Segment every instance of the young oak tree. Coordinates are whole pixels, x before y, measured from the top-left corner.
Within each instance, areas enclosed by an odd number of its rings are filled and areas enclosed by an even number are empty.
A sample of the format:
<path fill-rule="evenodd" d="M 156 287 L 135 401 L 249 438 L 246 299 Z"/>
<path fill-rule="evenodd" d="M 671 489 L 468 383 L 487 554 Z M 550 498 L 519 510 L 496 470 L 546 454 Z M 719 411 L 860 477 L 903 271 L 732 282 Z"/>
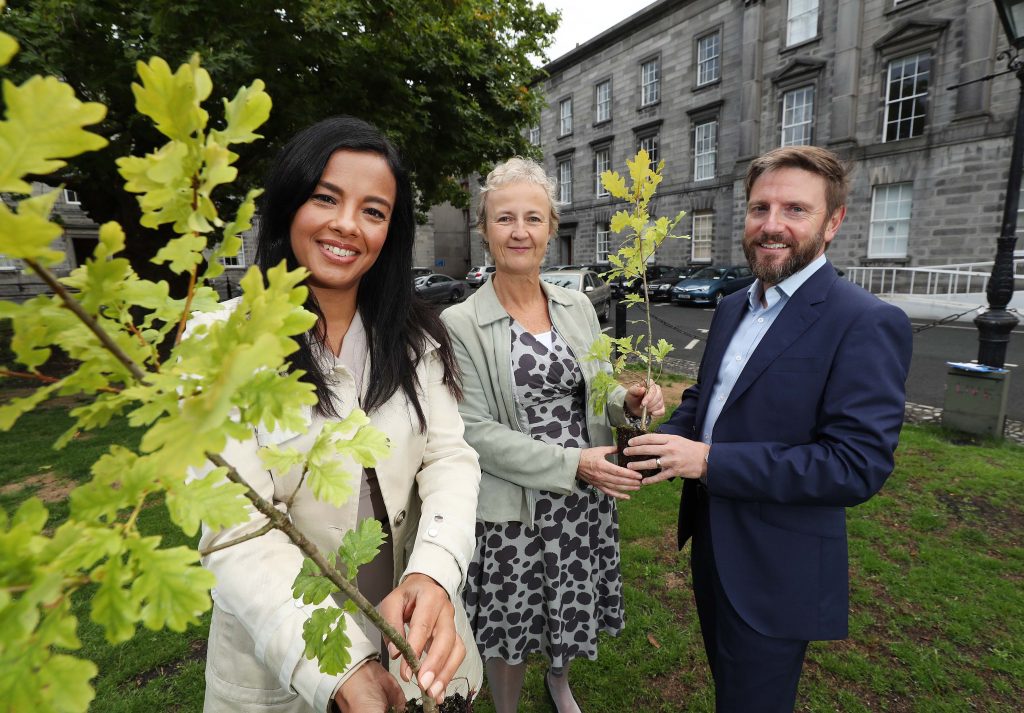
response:
<path fill-rule="evenodd" d="M 154 249 L 171 237 L 164 227 L 160 238 L 139 225 L 139 207 L 133 196 L 123 190 L 110 156 L 142 155 L 158 148 L 165 138 L 136 114 L 130 85 L 135 62 L 161 55 L 174 67 L 199 51 L 216 86 L 240 87 L 255 76 L 263 78 L 270 96 L 283 98 L 262 130 L 268 141 L 236 147 L 241 181 L 214 199 L 222 209 L 234 208 L 250 186 L 259 182 L 271 157 L 298 130 L 332 114 L 350 114 L 371 122 L 402 147 L 423 208 L 449 200 L 462 208 L 469 203 L 459 178 L 484 170 L 497 161 L 532 150 L 521 131 L 538 119 L 542 101 L 535 84 L 541 73 L 530 61 L 550 44 L 558 16 L 531 0 L 249 0 L 243 3 L 170 0 L 10 0 L 0 22 L 22 44 L 22 51 L 5 72 L 17 82 L 38 73 L 58 77 L 86 99 L 105 103 L 108 113 L 92 130 L 109 141 L 108 150 L 84 155 L 75 163 L 35 177 L 76 190 L 87 213 L 96 222 L 119 221 L 128 235 L 124 253 L 141 277 L 170 279 L 174 296 L 183 295 L 185 283 L 151 261 Z"/>
<path fill-rule="evenodd" d="M 354 586 L 357 568 L 374 557 L 383 537 L 379 523 L 370 519 L 348 534 L 338 552 L 321 553 L 273 504 L 261 498 L 220 455 L 229 438 L 246 439 L 259 423 L 268 428 L 302 429 L 303 410 L 316 402 L 312 387 L 287 370 L 286 357 L 297 349 L 296 338 L 313 326 L 316 317 L 305 310 L 304 269 L 272 268 L 265 277 L 254 267 L 242 278 L 243 296 L 230 318 L 183 333 L 189 313 L 217 309 L 217 295 L 206 283 L 223 269 L 216 257 L 237 252 L 241 233 L 249 227 L 258 190 L 248 191 L 233 222 L 222 220 L 211 196 L 237 177 L 235 146 L 255 141 L 272 105 L 260 79 L 223 102 L 224 127 L 212 130 L 203 102 L 213 90 L 210 77 L 195 57 L 175 72 L 160 58 L 138 63 L 139 83 L 131 85 L 137 108 L 166 140 L 151 153 L 118 159 L 118 172 L 137 199 L 146 227 L 170 226 L 175 236 L 153 258 L 189 281 L 185 298 L 171 298 L 166 283 L 143 280 L 123 256 L 127 235 L 117 222 L 101 225 L 96 253 L 64 279 L 57 279 L 50 269 L 64 257 L 50 246 L 62 229 L 48 218 L 60 189 L 0 205 L 0 253 L 18 258 L 55 292 L 23 303 L 0 302 L 0 317 L 13 323 L 12 349 L 25 376 L 43 384 L 31 394 L 0 405 L 0 430 L 9 430 L 21 415 L 53 396 L 75 396 L 74 425 L 55 445 L 65 447 L 77 432 L 102 427 L 118 416 L 144 431 L 138 451 L 114 444 L 91 468 L 91 478 L 70 493 L 70 516 L 53 529 L 45 528 L 49 514 L 40 499 L 29 497 L 12 516 L 0 508 L 0 710 L 75 713 L 88 709 L 97 666 L 72 654 L 80 647 L 71 596 L 91 586 L 86 609 L 112 644 L 131 639 L 139 625 L 182 631 L 209 608 L 213 576 L 197 565 L 201 553 L 187 547 L 167 547 L 140 526 L 138 514 L 156 496 L 179 528 L 193 536 L 203 521 L 214 529 L 246 521 L 250 505 L 268 518 L 268 525 L 246 539 L 277 527 L 308 556 L 293 585 L 293 595 L 304 602 L 319 604 L 340 591 L 344 604 L 319 608 L 303 630 L 306 657 L 318 659 L 321 671 L 337 674 L 349 664 L 346 618 L 359 609 L 398 646 L 415 673 L 420 664 L 401 633 L 392 630 Z M 65 169 L 64 159 L 102 148 L 107 140 L 86 128 L 104 120 L 105 106 L 78 100 L 70 86 L 53 77 L 34 76 L 19 84 L 3 81 L 4 118 L 0 122 L 0 192 L 25 196 L 32 190 L 26 179 Z M 345 465 L 369 467 L 388 452 L 385 436 L 357 409 L 343 421 L 325 426 L 308 454 L 269 446 L 259 452 L 266 468 L 299 468 L 315 496 L 336 505 L 351 496 L 353 477 Z M 57 345 L 76 361 L 78 367 L 60 379 L 39 372 Z M 13 38 L 0 32 L 0 65 L 6 64 L 18 49 Z M 170 356 L 163 360 L 155 346 L 175 335 Z M 203 255 L 215 235 L 220 240 L 208 262 Z M 206 477 L 189 479 L 189 469 L 207 469 Z M 423 710 L 437 710 L 424 695 Z"/>
<path fill-rule="evenodd" d="M 618 384 L 618 378 L 628 363 L 641 364 L 646 372 L 645 384 L 651 384 L 655 364 L 661 366 L 674 347 L 663 338 L 656 345 L 653 340 L 646 268 L 649 261 L 668 239 L 688 239 L 689 236 L 677 236 L 672 233 L 685 214 L 683 210 L 674 218 L 660 217 L 651 221 L 650 204 L 663 177 L 664 159 L 652 168 L 649 153 L 641 148 L 633 159 L 627 159 L 630 184 L 617 172 L 608 170 L 601 174 L 602 184 L 611 195 L 627 203 L 630 210 L 618 210 L 611 219 L 610 228 L 614 233 L 626 233 L 616 252 L 608 255 L 612 268 L 603 275 L 609 279 L 624 277 L 624 283 L 638 286 L 639 290 L 624 297 L 627 308 L 642 306 L 644 310 L 643 320 L 634 320 L 644 326 L 644 331 L 635 338 L 631 335 L 616 339 L 603 332 L 592 344 L 586 358 L 611 364 L 611 373 L 600 371 L 592 384 L 594 413 L 602 413 L 610 393 Z M 640 429 L 646 432 L 649 422 L 645 406 L 640 419 Z M 621 452 L 628 437 L 618 437 Z"/>

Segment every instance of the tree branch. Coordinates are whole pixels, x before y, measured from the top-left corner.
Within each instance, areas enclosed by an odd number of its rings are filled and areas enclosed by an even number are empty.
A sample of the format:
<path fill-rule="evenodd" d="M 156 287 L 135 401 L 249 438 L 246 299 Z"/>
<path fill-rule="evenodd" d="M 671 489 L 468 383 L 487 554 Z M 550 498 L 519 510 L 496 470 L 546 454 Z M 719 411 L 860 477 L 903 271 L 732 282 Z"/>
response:
<path fill-rule="evenodd" d="M 234 467 L 218 454 L 206 452 L 207 458 L 217 466 L 226 469 L 226 478 L 245 487 L 245 496 L 261 514 L 267 517 L 273 527 L 280 530 L 308 557 L 313 561 L 324 575 L 369 618 L 376 628 L 382 632 L 399 650 L 414 674 L 418 674 L 420 667 L 420 661 L 402 634 L 392 627 L 354 585 L 329 563 L 326 558 L 320 551 L 291 521 L 286 515 L 274 507 L 251 488 Z M 424 711 L 436 711 L 436 705 L 431 697 L 425 693 L 422 698 Z"/>
<path fill-rule="evenodd" d="M 23 258 L 24 262 L 58 295 L 66 307 L 72 311 L 93 333 L 107 350 L 126 367 L 131 374 L 139 381 L 145 383 L 146 379 L 146 374 L 113 340 L 91 315 L 87 313 L 50 271 L 31 258 Z"/>
<path fill-rule="evenodd" d="M 258 530 L 225 543 L 220 544 L 209 548 L 199 550 L 200 555 L 204 557 L 215 552 L 225 549 L 262 536 L 272 530 L 274 526 L 273 522 L 269 522 Z"/>
<path fill-rule="evenodd" d="M 184 332 L 194 294 L 197 277 L 198 268 L 198 264 L 194 265 L 190 276 L 186 300 L 178 326 L 174 344 L 179 344 Z"/>

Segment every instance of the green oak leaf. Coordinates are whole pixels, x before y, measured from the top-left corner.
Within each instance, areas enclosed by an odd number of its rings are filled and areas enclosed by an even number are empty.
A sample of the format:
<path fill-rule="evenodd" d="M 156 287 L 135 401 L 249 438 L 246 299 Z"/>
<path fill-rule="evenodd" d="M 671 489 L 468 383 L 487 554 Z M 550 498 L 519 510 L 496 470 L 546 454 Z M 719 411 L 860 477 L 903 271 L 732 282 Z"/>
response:
<path fill-rule="evenodd" d="M 143 624 L 154 631 L 167 627 L 174 631 L 184 631 L 188 625 L 198 623 L 198 616 L 210 608 L 209 590 L 215 585 L 214 574 L 198 566 L 199 553 L 189 547 L 179 547 L 159 549 L 160 537 L 149 537 L 137 540 L 129 540 L 127 544 L 132 556 L 130 561 L 138 573 L 131 584 L 132 596 L 143 602 L 141 611 Z"/>
<path fill-rule="evenodd" d="M 215 530 L 221 529 L 244 522 L 248 519 L 247 500 L 244 495 L 246 486 L 228 481 L 225 476 L 226 468 L 217 468 L 212 470 L 203 477 L 187 483 L 179 482 L 167 486 L 165 496 L 166 505 L 173 521 L 186 535 L 193 536 L 198 530 L 201 522 Z"/>
<path fill-rule="evenodd" d="M 31 259 L 48 266 L 58 264 L 64 260 L 64 254 L 52 247 L 52 243 L 63 233 L 60 226 L 49 221 L 49 215 L 58 192 L 51 191 L 47 193 L 23 200 L 18 205 L 18 212 L 13 212 L 4 201 L 0 201 L 0 254 L 17 259 Z"/>
<path fill-rule="evenodd" d="M 315 611 L 303 626 L 304 653 L 307 658 L 319 660 L 319 670 L 330 676 L 338 675 L 346 669 L 352 661 L 349 652 L 352 644 L 345 630 L 346 621 L 341 609 L 331 607 Z"/>
<path fill-rule="evenodd" d="M 629 194 L 629 190 L 623 177 L 615 171 L 604 171 L 601 175 L 601 181 L 604 188 L 614 197 L 623 200 L 628 200 Z"/>
<path fill-rule="evenodd" d="M 249 143 L 263 137 L 254 131 L 265 123 L 269 117 L 272 106 L 271 97 L 264 91 L 265 83 L 257 78 L 250 86 L 240 88 L 232 100 L 223 99 L 225 113 L 226 127 L 219 131 L 212 131 L 211 135 L 217 143 L 228 145 L 235 143 Z"/>
<path fill-rule="evenodd" d="M 341 546 L 338 550 L 338 561 L 346 566 L 348 579 L 355 580 L 358 568 L 373 561 L 386 538 L 380 522 L 375 518 L 366 518 L 360 522 L 358 526 L 345 533 Z"/>
<path fill-rule="evenodd" d="M 106 107 L 95 102 L 83 103 L 76 98 L 71 87 L 54 77 L 33 76 L 18 87 L 7 79 L 2 82 L 3 103 L 6 108 L 4 121 L 0 121 L 0 192 L 31 194 L 31 185 L 22 178 L 28 174 L 49 174 L 67 165 L 62 159 L 103 148 L 108 143 L 103 137 L 85 130 L 84 126 L 99 123 L 106 115 Z"/>
<path fill-rule="evenodd" d="M 292 589 L 294 598 L 300 600 L 305 604 L 319 604 L 332 594 L 339 591 L 338 587 L 325 576 L 311 558 L 305 558 L 298 574 L 293 582 Z"/>
<path fill-rule="evenodd" d="M 199 66 L 198 56 L 194 55 L 189 64 L 182 64 L 176 72 L 172 74 L 170 67 L 162 58 L 155 57 L 147 63 L 141 61 L 137 62 L 137 71 L 142 84 L 132 83 L 132 90 L 135 97 L 137 110 L 153 120 L 158 131 L 171 139 L 188 143 L 195 133 L 205 129 L 209 114 L 199 106 L 209 95 L 212 90 L 212 84 L 208 72 Z"/>
<path fill-rule="evenodd" d="M 141 618 L 141 610 L 139 598 L 133 596 L 129 586 L 133 574 L 125 564 L 123 557 L 119 554 L 93 570 L 92 578 L 100 584 L 92 597 L 90 616 L 91 620 L 102 627 L 107 641 L 113 645 L 129 640 L 135 633 L 137 624 Z"/>
<path fill-rule="evenodd" d="M 169 263 L 168 267 L 174 272 L 178 274 L 190 272 L 194 266 L 202 262 L 204 258 L 202 252 L 206 248 L 207 240 L 204 235 L 187 234 L 171 240 L 159 250 L 152 261 L 158 264 Z"/>

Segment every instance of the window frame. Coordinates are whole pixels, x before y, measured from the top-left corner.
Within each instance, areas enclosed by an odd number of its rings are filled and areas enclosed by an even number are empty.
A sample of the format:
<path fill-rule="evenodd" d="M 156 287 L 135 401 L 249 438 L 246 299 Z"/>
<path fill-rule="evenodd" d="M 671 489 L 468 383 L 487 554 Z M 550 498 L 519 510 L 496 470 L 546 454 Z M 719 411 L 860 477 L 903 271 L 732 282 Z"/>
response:
<path fill-rule="evenodd" d="M 221 256 L 219 259 L 225 269 L 244 269 L 248 266 L 246 258 L 245 241 L 243 236 L 239 252 L 234 256 Z"/>
<path fill-rule="evenodd" d="M 821 0 L 799 0 L 802 2 L 813 3 L 813 6 L 794 15 L 794 5 L 798 0 L 787 0 L 787 4 L 785 28 L 785 48 L 791 48 L 819 38 L 821 34 Z M 792 36 L 795 23 L 812 13 L 814 14 L 813 33 L 794 40 Z"/>
<path fill-rule="evenodd" d="M 649 140 L 653 140 L 653 150 L 647 149 L 652 169 L 655 169 L 660 159 L 660 130 L 656 130 L 643 132 L 636 135 L 636 150 L 638 151 L 642 148 L 646 148 L 643 143 Z"/>
<path fill-rule="evenodd" d="M 597 125 L 611 121 L 612 117 L 612 81 L 609 77 L 594 84 L 594 124 Z M 607 87 L 607 97 L 605 101 L 601 100 L 601 87 Z M 600 110 L 603 105 L 606 110 L 606 116 L 602 119 Z"/>
<path fill-rule="evenodd" d="M 64 188 L 62 192 L 62 196 L 65 203 L 68 205 L 81 206 L 81 201 L 76 190 L 68 188 Z M 74 199 L 71 198 L 72 195 Z"/>
<path fill-rule="evenodd" d="M 929 48 L 893 57 L 886 61 L 883 82 L 883 106 L 881 143 L 890 143 L 924 136 L 928 127 L 928 115 L 930 91 L 935 58 L 935 53 Z M 903 74 L 898 82 L 893 81 L 893 67 L 900 61 L 905 69 L 908 60 L 915 60 L 917 65 L 913 80 L 913 94 L 892 98 L 891 91 L 894 87 L 901 88 L 906 79 L 906 74 Z M 901 112 L 895 120 L 890 116 L 894 107 L 901 107 L 909 101 L 912 113 L 909 119 L 903 118 Z M 899 126 L 910 120 L 910 135 L 900 136 Z M 925 88 L 923 92 L 918 91 L 918 78 L 924 75 Z M 920 72 L 921 58 L 927 59 L 927 69 L 925 73 Z M 896 137 L 890 138 L 890 125 L 896 125 Z M 915 124 L 920 117 L 920 127 L 918 133 L 913 133 Z M 921 108 L 921 114 L 917 113 L 917 108 Z"/>
<path fill-rule="evenodd" d="M 541 146 L 541 127 L 538 123 L 537 125 L 531 126 L 528 130 L 528 142 L 534 146 Z"/>
<path fill-rule="evenodd" d="M 611 170 L 611 148 L 610 144 L 603 144 L 598 146 L 593 147 L 593 154 L 592 167 L 594 178 L 594 194 L 595 198 L 602 198 L 607 197 L 611 194 L 602 185 L 600 177 L 602 172 L 606 170 Z M 605 155 L 606 161 L 603 169 L 599 166 L 598 159 L 601 154 Z"/>
<path fill-rule="evenodd" d="M 717 116 L 709 117 L 693 120 L 693 139 L 692 143 L 693 155 L 693 181 L 699 181 L 714 180 L 717 176 L 718 135 L 719 121 Z M 712 132 L 711 149 L 702 151 L 700 143 L 702 139 L 701 135 L 701 128 L 713 126 Z M 701 160 L 710 155 L 712 157 L 710 163 L 711 175 L 698 175 L 698 168 L 707 168 L 708 162 Z"/>
<path fill-rule="evenodd" d="M 646 58 L 640 62 L 640 107 L 643 108 L 649 107 L 660 103 L 661 91 L 660 93 L 661 73 L 661 55 Z M 645 69 L 649 66 L 653 66 L 654 72 L 654 77 L 650 80 L 647 79 Z M 653 89 L 649 93 L 649 87 Z M 655 95 L 650 98 L 649 94 Z"/>
<path fill-rule="evenodd" d="M 573 201 L 573 158 L 570 154 L 556 158 L 556 170 L 558 178 L 558 193 L 559 203 L 566 205 L 570 205 Z M 567 168 L 568 176 L 568 181 L 563 175 Z"/>
<path fill-rule="evenodd" d="M 893 259 L 906 258 L 909 253 L 910 226 L 913 215 L 913 181 L 906 181 L 872 185 L 871 206 L 868 223 L 867 259 Z M 906 216 L 898 215 L 894 217 L 887 215 L 877 217 L 879 206 L 879 192 L 882 188 L 886 191 L 886 199 L 881 205 L 886 207 L 894 205 L 899 206 L 903 204 L 907 206 Z M 902 235 L 897 235 L 893 238 L 880 234 L 876 234 L 876 227 L 895 223 L 902 224 L 904 228 Z M 895 239 L 897 247 L 902 240 L 902 251 L 890 249 L 886 250 L 880 249 L 879 244 L 887 241 L 891 243 Z M 894 188 L 899 190 L 899 198 L 895 201 L 889 200 L 888 195 Z"/>
<path fill-rule="evenodd" d="M 811 82 L 798 86 L 782 90 L 780 100 L 780 117 L 779 121 L 780 131 L 779 146 L 813 145 L 814 139 L 815 109 L 817 87 L 815 82 Z M 787 97 L 795 95 L 799 92 L 810 92 L 810 109 L 805 113 L 810 115 L 805 121 L 787 125 L 786 121 L 787 111 Z M 798 127 L 806 127 L 806 141 L 801 143 L 792 142 L 786 143 L 786 130 Z M 801 105 L 806 107 L 808 103 Z"/>
<path fill-rule="evenodd" d="M 595 223 L 595 262 L 600 263 L 609 263 L 609 255 L 611 252 L 611 235 L 610 224 L 606 221 L 599 221 Z M 604 253 L 602 257 L 602 241 L 604 241 Z"/>
<path fill-rule="evenodd" d="M 709 264 L 713 262 L 714 218 L 715 214 L 713 210 L 702 210 L 692 212 L 691 225 L 691 255 L 690 260 L 694 263 L 705 263 Z M 707 257 L 701 257 L 697 255 L 698 242 L 707 244 Z M 698 218 L 702 224 L 707 223 L 706 241 L 698 229 Z"/>
<path fill-rule="evenodd" d="M 558 105 L 558 137 L 562 138 L 573 134 L 573 100 L 572 95 L 559 100 Z M 564 111 L 567 106 L 568 112 Z M 568 124 L 568 130 L 565 129 Z"/>
<path fill-rule="evenodd" d="M 694 60 L 695 72 L 695 88 L 701 88 L 715 84 L 721 81 L 722 59 L 722 37 L 721 28 L 716 28 L 699 35 L 695 40 Z M 711 57 L 701 59 L 701 46 L 703 42 L 715 37 L 717 53 Z M 701 82 L 702 67 L 714 59 L 715 75 Z"/>

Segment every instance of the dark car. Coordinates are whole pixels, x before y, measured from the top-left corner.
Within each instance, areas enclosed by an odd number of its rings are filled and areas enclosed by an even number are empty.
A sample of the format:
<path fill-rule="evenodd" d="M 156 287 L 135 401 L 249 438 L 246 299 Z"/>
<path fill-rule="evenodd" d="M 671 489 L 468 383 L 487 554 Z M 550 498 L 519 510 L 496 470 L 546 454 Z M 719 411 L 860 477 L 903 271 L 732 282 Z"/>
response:
<path fill-rule="evenodd" d="M 736 265 L 728 267 L 704 267 L 689 277 L 678 282 L 671 290 L 672 303 L 683 304 L 706 303 L 717 305 L 727 295 L 747 287 L 754 282 L 755 278 L 749 267 Z"/>
<path fill-rule="evenodd" d="M 628 279 L 622 276 L 609 280 L 609 284 L 615 297 L 621 297 L 628 293 L 639 292 L 641 285 L 641 281 L 637 278 Z M 670 271 L 680 269 L 676 267 L 665 265 L 649 265 L 646 269 L 646 278 L 649 283 L 661 277 Z"/>
<path fill-rule="evenodd" d="M 648 289 L 651 301 L 666 300 L 671 300 L 671 288 L 681 280 L 690 276 L 705 266 L 690 266 L 672 269 L 657 279 L 648 282 Z"/>
<path fill-rule="evenodd" d="M 494 273 L 496 268 L 492 265 L 486 266 L 477 266 L 471 267 L 466 276 L 465 280 L 471 287 L 475 288 L 481 285 Z"/>
<path fill-rule="evenodd" d="M 540 278 L 547 282 L 564 288 L 583 292 L 589 298 L 597 313 L 600 322 L 608 321 L 610 314 L 611 291 L 607 284 L 600 278 L 596 272 L 589 270 L 554 270 L 541 273 Z"/>
<path fill-rule="evenodd" d="M 414 288 L 418 296 L 430 302 L 460 302 L 468 293 L 471 287 L 464 281 L 455 279 L 443 274 L 431 274 L 415 278 Z"/>

